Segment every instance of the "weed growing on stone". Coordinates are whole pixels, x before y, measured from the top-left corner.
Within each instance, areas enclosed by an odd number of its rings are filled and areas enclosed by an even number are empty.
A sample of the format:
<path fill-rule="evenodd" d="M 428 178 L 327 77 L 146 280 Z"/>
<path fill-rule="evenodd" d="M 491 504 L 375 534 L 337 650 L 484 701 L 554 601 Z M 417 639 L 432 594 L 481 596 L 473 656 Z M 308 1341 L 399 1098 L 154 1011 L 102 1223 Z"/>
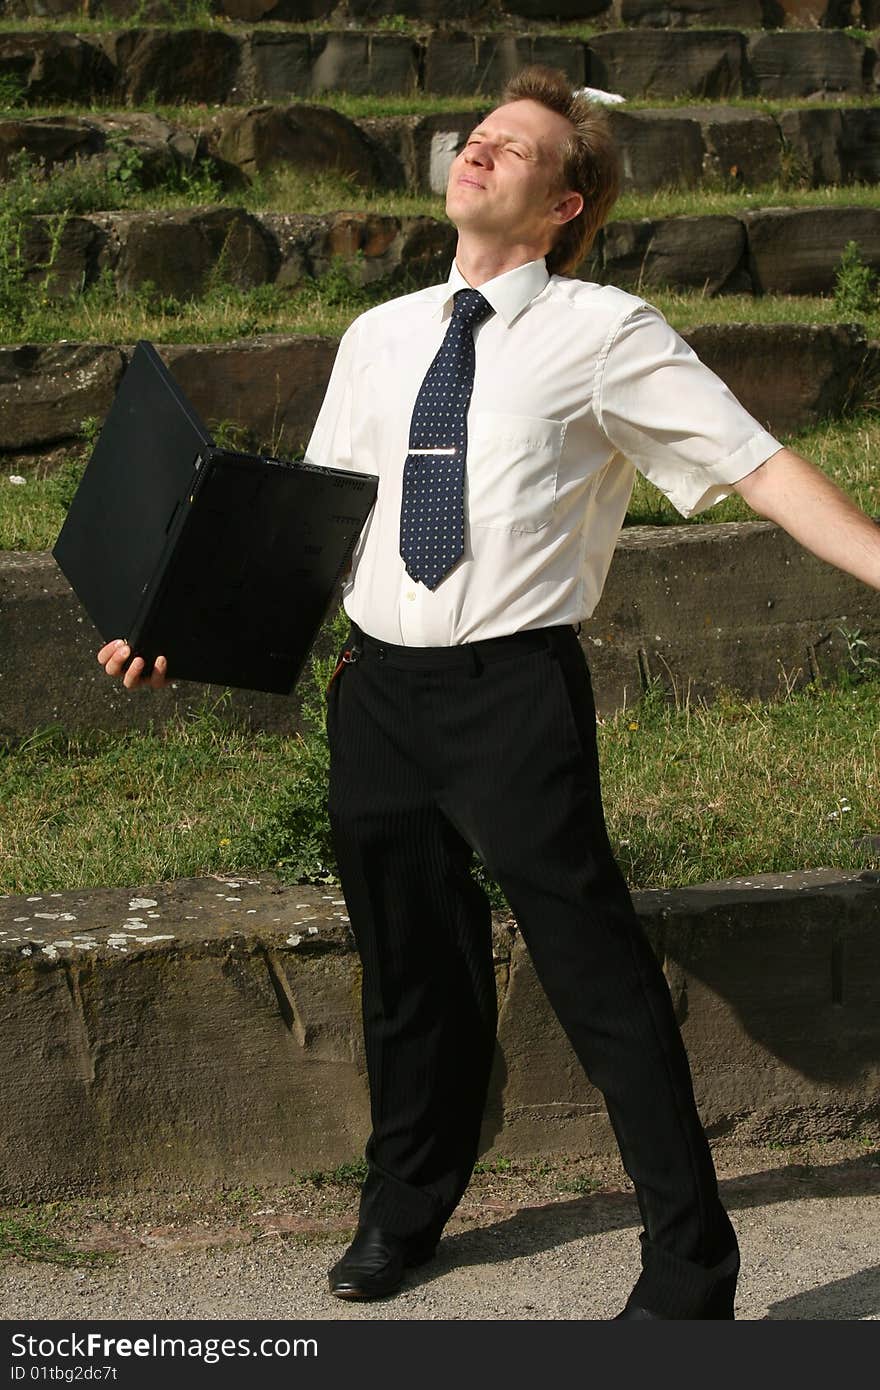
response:
<path fill-rule="evenodd" d="M 296 1180 L 320 1188 L 330 1185 L 360 1187 L 367 1175 L 367 1163 L 362 1157 L 339 1164 L 334 1170 L 313 1170 L 297 1176 Z"/>
<path fill-rule="evenodd" d="M 52 1234 L 51 1225 L 57 1210 L 57 1204 L 50 1204 L 46 1207 L 21 1209 L 0 1214 L 0 1258 L 16 1257 L 31 1261 L 37 1261 L 69 1267 L 78 1266 L 107 1266 L 117 1259 L 113 1252 L 82 1251 L 72 1246 L 65 1240 Z"/>
<path fill-rule="evenodd" d="M 858 243 L 852 240 L 847 243 L 838 266 L 835 277 L 834 301 L 842 317 L 860 318 L 874 314 L 880 305 L 880 286 L 876 275 L 863 259 Z"/>

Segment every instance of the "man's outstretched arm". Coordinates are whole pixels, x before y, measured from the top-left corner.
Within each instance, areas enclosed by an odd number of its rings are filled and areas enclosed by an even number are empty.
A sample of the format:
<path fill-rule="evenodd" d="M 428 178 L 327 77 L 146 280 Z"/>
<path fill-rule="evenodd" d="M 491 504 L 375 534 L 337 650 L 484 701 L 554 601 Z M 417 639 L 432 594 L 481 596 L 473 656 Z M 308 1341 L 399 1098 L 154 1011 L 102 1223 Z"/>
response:
<path fill-rule="evenodd" d="M 873 587 L 880 589 L 880 527 L 816 466 L 789 449 L 783 448 L 733 486 L 755 512 L 781 526 L 809 551 Z"/>

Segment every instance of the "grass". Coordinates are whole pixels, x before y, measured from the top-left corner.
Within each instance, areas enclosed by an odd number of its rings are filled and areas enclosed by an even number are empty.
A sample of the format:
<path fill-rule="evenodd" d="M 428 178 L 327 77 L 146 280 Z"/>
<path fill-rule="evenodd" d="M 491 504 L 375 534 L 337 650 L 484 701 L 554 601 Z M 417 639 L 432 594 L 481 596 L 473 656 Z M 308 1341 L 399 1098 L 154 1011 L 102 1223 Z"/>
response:
<path fill-rule="evenodd" d="M 362 291 L 352 283 L 341 296 L 339 282 L 347 274 L 341 267 L 333 276 L 292 289 L 268 284 L 244 291 L 222 286 L 198 300 L 180 301 L 147 287 L 141 292 L 120 298 L 109 281 L 69 302 L 38 304 L 25 325 L 14 324 L 0 335 L 7 343 L 53 343 L 60 341 L 127 344 L 144 337 L 155 343 L 214 343 L 269 333 L 340 336 L 356 316 L 372 304 L 407 290 L 406 284 Z M 832 296 L 710 296 L 697 292 L 679 292 L 651 286 L 645 297 L 659 308 L 679 332 L 710 324 L 832 324 L 851 321 L 851 316 L 842 315 Z M 880 308 L 859 317 L 868 338 L 880 337 Z"/>
<path fill-rule="evenodd" d="M 89 445 L 71 449 L 60 464 L 49 467 L 44 461 L 16 462 L 14 474 L 8 466 L 0 474 L 0 551 L 47 551 L 53 547 L 89 453 Z M 880 413 L 866 412 L 844 420 L 834 421 L 783 437 L 781 441 L 820 466 L 865 512 L 880 516 Z M 626 518 L 626 525 L 690 525 L 755 519 L 753 513 L 736 493 L 686 523 L 661 492 L 638 474 Z M 215 422 L 209 422 L 218 438 L 222 432 Z M 11 483 L 10 477 L 24 477 L 24 484 Z M 95 422 L 89 422 L 88 434 L 93 439 Z"/>
<path fill-rule="evenodd" d="M 366 187 L 354 179 L 332 171 L 309 171 L 287 166 L 256 176 L 248 186 L 224 191 L 205 164 L 189 171 L 179 173 L 164 185 L 145 189 L 132 180 L 126 188 L 115 165 L 107 175 L 97 168 L 58 166 L 45 181 L 29 179 L 27 211 L 33 214 L 62 211 L 80 214 L 106 210 L 163 211 L 210 205 L 241 208 L 254 214 L 277 212 L 323 215 L 335 210 L 370 212 L 400 217 L 415 216 L 445 217 L 443 196 Z M 696 188 L 665 188 L 649 192 L 624 192 L 614 206 L 611 220 L 699 215 L 740 215 L 765 207 L 827 208 L 880 207 L 880 186 L 869 184 L 825 185 L 815 189 L 781 181 L 749 189 L 733 188 L 719 181 L 707 180 Z"/>
<path fill-rule="evenodd" d="M 259 104 L 283 107 L 299 103 L 329 107 L 353 120 L 401 116 L 490 111 L 500 101 L 500 93 L 464 92 L 449 95 L 420 91 L 396 94 L 351 93 L 336 91 L 321 91 L 302 96 L 292 95 L 288 98 L 261 98 Z M 721 100 L 687 95 L 663 98 L 629 98 L 622 109 L 641 111 L 713 107 L 731 107 L 774 117 L 793 109 L 824 109 L 871 108 L 880 104 L 880 94 L 834 94 L 819 103 L 809 98 L 772 99 L 755 96 L 730 96 Z M 117 98 L 93 99 L 79 103 L 73 112 L 69 104 L 47 102 L 25 103 L 22 87 L 12 79 L 0 85 L 0 118 L 46 118 L 75 115 L 131 115 L 131 109 L 120 105 Z M 190 128 L 201 128 L 215 116 L 230 109 L 228 104 L 199 102 L 152 104 L 151 111 L 164 120 Z"/>
<path fill-rule="evenodd" d="M 0 1260 L 14 1256 L 28 1261 L 50 1263 L 64 1267 L 81 1266 L 105 1266 L 116 1260 L 113 1252 L 94 1252 L 75 1249 L 64 1239 L 52 1233 L 51 1226 L 65 1212 L 61 1204 L 54 1202 L 41 1207 L 18 1209 L 4 1213 L 0 1210 Z"/>
<path fill-rule="evenodd" d="M 126 886 L 207 874 L 275 871 L 285 882 L 337 882 L 326 814 L 327 749 L 323 725 L 323 688 L 333 661 L 317 662 L 306 679 L 307 733 L 288 737 L 245 731 L 216 708 L 204 707 L 147 733 L 70 735 L 53 728 L 0 748 L 0 892 L 14 894 L 45 893 L 92 886 Z M 880 680 L 870 678 L 877 658 L 853 646 L 856 663 L 843 688 L 812 687 L 793 694 L 791 673 L 781 673 L 781 698 L 774 702 L 747 701 L 728 694 L 709 707 L 684 700 L 672 706 L 652 690 L 641 703 L 604 720 L 598 728 L 610 835 L 624 871 L 633 887 L 677 887 L 742 874 L 833 866 L 845 870 L 880 869 L 880 855 L 858 841 L 878 832 L 878 757 L 880 753 Z M 342 613 L 335 618 L 334 638 L 346 627 Z M 496 907 L 504 903 L 497 887 L 488 884 Z"/>
<path fill-rule="evenodd" d="M 849 419 L 830 422 L 783 437 L 781 441 L 818 465 L 870 515 L 880 515 L 880 414 L 866 412 Z M 625 524 L 656 525 L 682 524 L 682 519 L 665 496 L 638 473 Z M 754 520 L 754 514 L 740 496 L 734 494 L 687 522 L 693 524 Z"/>

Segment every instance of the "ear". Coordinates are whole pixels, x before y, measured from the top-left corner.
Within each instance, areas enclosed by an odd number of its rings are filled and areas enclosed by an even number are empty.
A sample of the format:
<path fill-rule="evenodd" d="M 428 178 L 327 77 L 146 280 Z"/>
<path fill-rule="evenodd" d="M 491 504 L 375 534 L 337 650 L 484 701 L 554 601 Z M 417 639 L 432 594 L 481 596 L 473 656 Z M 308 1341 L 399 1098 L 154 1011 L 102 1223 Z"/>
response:
<path fill-rule="evenodd" d="M 576 218 L 584 208 L 584 200 L 582 194 L 572 191 L 568 191 L 554 205 L 551 210 L 551 217 L 560 226 Z"/>

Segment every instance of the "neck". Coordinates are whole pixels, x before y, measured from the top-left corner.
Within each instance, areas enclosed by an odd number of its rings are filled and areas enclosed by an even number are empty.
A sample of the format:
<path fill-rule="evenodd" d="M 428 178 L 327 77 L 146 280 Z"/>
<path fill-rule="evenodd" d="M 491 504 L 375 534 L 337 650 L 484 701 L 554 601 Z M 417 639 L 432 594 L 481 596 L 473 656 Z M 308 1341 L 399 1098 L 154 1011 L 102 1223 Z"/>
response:
<path fill-rule="evenodd" d="M 511 245 L 484 241 L 460 232 L 455 257 L 458 268 L 465 279 L 473 289 L 502 274 L 546 255 L 547 247 L 530 244 Z"/>

